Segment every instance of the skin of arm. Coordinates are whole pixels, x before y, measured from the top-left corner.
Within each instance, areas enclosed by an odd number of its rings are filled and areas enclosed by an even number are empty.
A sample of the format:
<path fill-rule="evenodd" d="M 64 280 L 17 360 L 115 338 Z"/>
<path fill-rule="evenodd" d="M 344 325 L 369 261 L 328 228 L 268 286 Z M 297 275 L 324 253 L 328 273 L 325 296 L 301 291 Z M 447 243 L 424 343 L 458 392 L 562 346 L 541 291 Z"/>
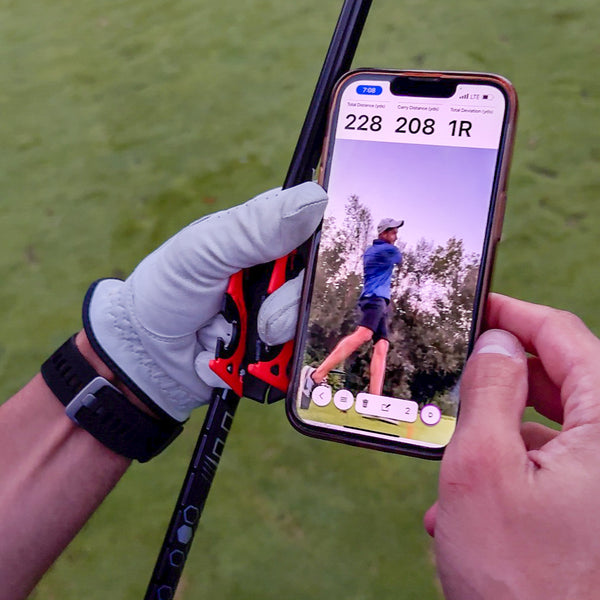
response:
<path fill-rule="evenodd" d="M 44 573 L 73 538 L 128 468 L 130 460 L 111 451 L 74 423 L 66 416 L 64 407 L 52 393 L 39 373 L 0 408 L 0 438 L 2 445 L 0 456 L 0 480 L 3 484 L 0 499 L 0 600 L 15 600 L 26 598 Z M 122 389 L 139 406 L 143 406 L 116 382 L 113 375 L 92 350 L 84 333 L 79 333 L 77 339 L 78 348 L 99 374 Z"/>

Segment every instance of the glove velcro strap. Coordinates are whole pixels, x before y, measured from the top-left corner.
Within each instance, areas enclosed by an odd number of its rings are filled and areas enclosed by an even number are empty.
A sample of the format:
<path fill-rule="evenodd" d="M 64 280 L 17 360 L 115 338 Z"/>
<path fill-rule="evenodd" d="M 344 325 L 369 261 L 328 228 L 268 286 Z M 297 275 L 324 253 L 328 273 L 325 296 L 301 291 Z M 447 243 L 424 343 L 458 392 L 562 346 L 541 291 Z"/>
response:
<path fill-rule="evenodd" d="M 183 428 L 181 423 L 173 419 L 156 419 L 141 410 L 129 401 L 119 390 L 98 374 L 77 349 L 74 335 L 62 345 L 42 366 L 41 373 L 47 385 L 66 408 L 66 413 L 72 420 L 113 451 L 128 458 L 144 462 L 157 455 L 177 437 Z"/>

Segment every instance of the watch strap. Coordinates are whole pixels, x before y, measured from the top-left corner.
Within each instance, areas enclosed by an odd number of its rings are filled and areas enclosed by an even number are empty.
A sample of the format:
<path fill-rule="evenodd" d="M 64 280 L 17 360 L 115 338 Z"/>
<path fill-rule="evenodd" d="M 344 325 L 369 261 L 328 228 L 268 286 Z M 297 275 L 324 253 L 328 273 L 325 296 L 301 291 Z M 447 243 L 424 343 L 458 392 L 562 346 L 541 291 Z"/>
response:
<path fill-rule="evenodd" d="M 126 457 L 145 462 L 158 454 L 172 442 L 183 429 L 182 424 L 171 418 L 156 419 L 134 405 L 117 388 L 104 378 L 100 376 L 79 351 L 73 335 L 42 364 L 41 373 L 47 385 L 58 399 L 66 408 L 66 414 L 72 420 L 113 451 Z"/>

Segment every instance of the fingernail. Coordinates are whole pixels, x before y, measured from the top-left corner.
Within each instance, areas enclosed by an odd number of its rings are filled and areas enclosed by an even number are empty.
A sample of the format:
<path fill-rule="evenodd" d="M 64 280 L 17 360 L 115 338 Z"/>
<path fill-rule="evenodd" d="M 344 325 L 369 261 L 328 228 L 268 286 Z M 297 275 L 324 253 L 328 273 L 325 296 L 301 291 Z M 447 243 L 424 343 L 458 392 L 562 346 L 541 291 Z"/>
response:
<path fill-rule="evenodd" d="M 494 329 L 485 332 L 479 337 L 474 346 L 473 354 L 498 354 L 507 356 L 513 358 L 520 358 L 524 352 L 520 343 L 516 337 L 509 333 L 502 330 Z"/>

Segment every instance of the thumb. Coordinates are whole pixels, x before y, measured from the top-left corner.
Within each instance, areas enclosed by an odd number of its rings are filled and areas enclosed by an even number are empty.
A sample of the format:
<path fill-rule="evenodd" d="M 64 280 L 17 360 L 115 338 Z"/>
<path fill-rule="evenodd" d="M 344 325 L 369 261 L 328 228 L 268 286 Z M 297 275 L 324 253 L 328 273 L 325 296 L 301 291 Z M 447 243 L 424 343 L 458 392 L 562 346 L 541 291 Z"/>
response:
<path fill-rule="evenodd" d="M 491 330 L 482 334 L 476 343 L 461 380 L 460 391 L 461 398 L 460 415 L 452 442 L 449 447 L 462 448 L 469 455 L 485 453 L 485 455 L 507 457 L 512 454 L 520 457 L 526 452 L 520 432 L 520 425 L 527 398 L 527 365 L 525 352 L 519 341 L 510 333 L 500 330 Z"/>
<path fill-rule="evenodd" d="M 146 329 L 159 336 L 174 337 L 185 335 L 197 330 L 219 312 L 229 276 L 241 269 L 268 262 L 287 254 L 308 239 L 321 221 L 327 201 L 326 192 L 315 183 L 309 182 L 292 188 L 267 192 L 242 205 L 215 214 L 193 223 L 168 241 L 138 265 L 131 279 L 137 317 Z"/>
<path fill-rule="evenodd" d="M 299 307 L 305 271 L 303 269 L 299 275 L 285 283 L 264 301 L 259 311 L 257 320 L 258 334 L 262 341 L 271 346 L 285 343 L 294 338 L 298 317 Z"/>

